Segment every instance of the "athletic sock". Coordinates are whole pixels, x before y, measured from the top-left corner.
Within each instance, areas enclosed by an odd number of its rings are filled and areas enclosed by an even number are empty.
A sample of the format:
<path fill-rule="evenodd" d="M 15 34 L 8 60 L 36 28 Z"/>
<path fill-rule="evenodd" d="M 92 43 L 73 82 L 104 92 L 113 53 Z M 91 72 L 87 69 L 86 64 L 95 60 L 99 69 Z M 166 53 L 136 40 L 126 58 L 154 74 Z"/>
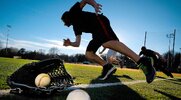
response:
<path fill-rule="evenodd" d="M 109 64 L 111 63 L 105 62 L 107 63 L 102 66 L 104 68 Z"/>

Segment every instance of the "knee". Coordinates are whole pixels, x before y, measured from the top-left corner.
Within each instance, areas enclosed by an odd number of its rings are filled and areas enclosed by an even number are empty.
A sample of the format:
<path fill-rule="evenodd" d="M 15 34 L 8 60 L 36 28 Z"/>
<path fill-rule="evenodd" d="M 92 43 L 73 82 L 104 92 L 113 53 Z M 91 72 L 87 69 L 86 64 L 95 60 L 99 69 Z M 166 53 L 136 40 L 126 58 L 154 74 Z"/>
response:
<path fill-rule="evenodd" d="M 92 52 L 86 52 L 85 57 L 89 60 L 93 60 L 94 59 L 94 55 L 96 55 Z"/>

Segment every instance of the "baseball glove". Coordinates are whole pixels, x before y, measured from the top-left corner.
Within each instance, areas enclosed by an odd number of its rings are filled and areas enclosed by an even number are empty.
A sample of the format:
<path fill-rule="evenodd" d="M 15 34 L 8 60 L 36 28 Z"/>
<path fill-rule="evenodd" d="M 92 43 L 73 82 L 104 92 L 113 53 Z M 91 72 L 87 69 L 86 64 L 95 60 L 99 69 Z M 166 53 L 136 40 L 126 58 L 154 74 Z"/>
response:
<path fill-rule="evenodd" d="M 7 78 L 7 83 L 10 87 L 11 89 L 10 93 L 18 94 L 35 95 L 50 95 L 57 92 L 60 92 L 73 85 L 73 80 L 71 76 L 66 70 L 63 63 L 64 62 L 59 59 L 49 59 L 38 62 L 35 62 L 23 65 L 22 67 L 15 71 L 12 75 Z M 51 78 L 51 80 L 50 84 L 46 87 L 36 87 L 35 83 L 35 79 L 40 73 L 44 73 L 48 74 Z"/>

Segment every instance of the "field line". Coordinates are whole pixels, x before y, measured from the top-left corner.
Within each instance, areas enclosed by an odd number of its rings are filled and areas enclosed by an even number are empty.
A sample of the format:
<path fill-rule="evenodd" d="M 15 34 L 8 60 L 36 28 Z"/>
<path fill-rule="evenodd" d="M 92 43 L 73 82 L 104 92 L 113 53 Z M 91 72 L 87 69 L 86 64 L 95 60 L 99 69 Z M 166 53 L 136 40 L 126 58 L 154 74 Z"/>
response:
<path fill-rule="evenodd" d="M 98 88 L 111 86 L 124 85 L 131 85 L 141 83 L 146 83 L 146 81 L 144 80 L 137 80 L 135 81 L 126 82 L 122 82 L 108 83 L 102 83 L 88 84 L 82 84 L 73 86 L 68 88 L 68 89 L 72 90 L 71 89 L 87 88 Z M 171 79 L 169 78 L 165 79 L 156 79 L 153 81 L 157 81 Z"/>
<path fill-rule="evenodd" d="M 102 83 L 88 84 L 83 84 L 72 86 L 66 89 L 67 90 L 71 90 L 83 88 L 98 88 L 111 86 L 126 85 L 131 85 L 141 83 L 146 83 L 146 81 L 144 80 L 137 80 L 133 81 L 127 82 L 122 82 L 108 83 Z M 8 89 L 4 90 L 0 90 L 0 98 L 2 95 L 6 95 L 9 94 L 10 90 L 11 89 Z M 157 81 L 170 79 L 172 78 L 168 78 L 166 79 L 156 79 L 153 81 Z"/>

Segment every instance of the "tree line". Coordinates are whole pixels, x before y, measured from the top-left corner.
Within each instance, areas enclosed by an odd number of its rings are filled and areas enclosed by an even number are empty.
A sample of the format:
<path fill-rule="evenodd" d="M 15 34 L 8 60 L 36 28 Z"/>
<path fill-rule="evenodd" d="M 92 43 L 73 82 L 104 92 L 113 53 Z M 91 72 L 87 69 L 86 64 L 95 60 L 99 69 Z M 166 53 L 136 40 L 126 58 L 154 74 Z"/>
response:
<path fill-rule="evenodd" d="M 37 50 L 32 51 L 28 51 L 24 48 L 19 49 L 11 47 L 9 48 L 0 48 L 0 57 L 7 57 L 11 58 L 18 57 L 23 59 L 40 60 L 48 59 L 53 58 L 58 58 L 66 62 L 73 63 L 83 63 L 84 61 L 88 61 L 85 56 L 84 54 L 79 54 L 69 55 L 62 53 L 60 53 L 58 48 L 54 47 L 50 48 L 48 52 L 49 53 L 45 53 L 45 50 L 41 49 L 36 51 Z M 166 60 L 167 58 L 168 67 L 172 72 L 176 72 L 181 73 L 181 64 L 180 66 L 181 60 L 181 54 L 176 52 L 174 56 L 171 52 L 167 52 L 163 54 L 163 56 Z M 123 64 L 123 66 L 125 66 L 129 68 L 137 68 L 135 63 L 130 59 L 123 55 L 118 55 L 118 58 L 122 60 Z M 106 55 L 101 55 L 101 56 L 105 61 L 106 59 Z M 89 62 L 92 63 L 94 62 Z"/>
<path fill-rule="evenodd" d="M 9 48 L 4 48 L 0 49 L 0 57 L 6 57 L 13 58 L 15 57 L 23 59 L 39 60 L 41 60 L 53 58 L 57 58 L 61 59 L 66 62 L 80 62 L 87 61 L 87 59 L 86 59 L 84 54 L 80 54 L 70 55 L 70 56 L 66 54 L 60 53 L 59 54 L 59 49 L 55 47 L 49 49 L 48 53 L 45 53 L 45 50 L 41 49 L 36 51 L 37 50 L 32 51 L 28 51 L 24 48 L 19 49 L 11 47 Z"/>

